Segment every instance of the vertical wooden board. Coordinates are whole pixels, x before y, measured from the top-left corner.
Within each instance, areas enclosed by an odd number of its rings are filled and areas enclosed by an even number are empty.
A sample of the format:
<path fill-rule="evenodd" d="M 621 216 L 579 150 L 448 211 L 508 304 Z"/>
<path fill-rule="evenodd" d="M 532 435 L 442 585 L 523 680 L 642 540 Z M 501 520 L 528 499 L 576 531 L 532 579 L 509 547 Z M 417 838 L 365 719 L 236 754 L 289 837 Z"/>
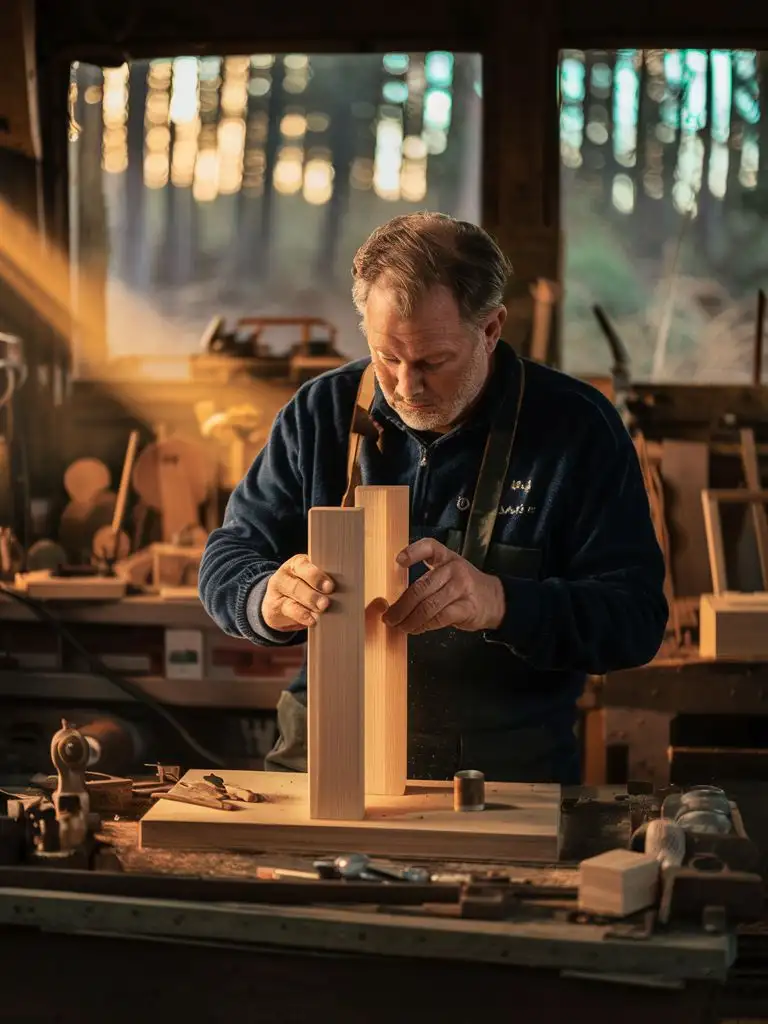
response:
<path fill-rule="evenodd" d="M 705 532 L 712 584 L 712 592 L 716 595 L 723 594 L 728 589 L 726 564 L 719 504 L 717 498 L 708 490 L 703 490 L 701 497 L 701 501 L 705 526 Z"/>
<path fill-rule="evenodd" d="M 309 815 L 311 819 L 361 820 L 365 812 L 364 767 L 364 579 L 365 514 L 364 509 L 314 508 L 309 510 L 309 535 L 308 556 L 310 561 L 333 578 L 336 584 L 329 607 L 308 634 L 308 743 Z"/>
<path fill-rule="evenodd" d="M 380 618 L 384 607 L 379 602 L 394 603 L 407 587 L 408 571 L 396 563 L 396 556 L 409 542 L 409 488 L 405 486 L 359 486 L 355 493 L 356 505 L 365 509 L 365 595 L 366 617 L 365 662 L 365 787 L 368 794 L 400 796 L 405 792 L 407 769 L 407 637 L 405 633 L 388 628 Z"/>
<path fill-rule="evenodd" d="M 751 491 L 760 491 L 761 487 L 760 470 L 753 428 L 743 428 L 740 432 L 741 451 L 743 468 L 747 489 Z M 768 524 L 765 508 L 762 502 L 751 502 L 751 513 L 755 534 L 763 589 L 768 591 Z"/>
<path fill-rule="evenodd" d="M 676 597 L 697 596 L 710 591 L 711 581 L 706 555 L 706 536 L 700 493 L 709 486 L 709 448 L 705 442 L 666 441 L 662 443 L 661 475 L 668 493 L 665 510 L 670 539 L 672 580 Z"/>

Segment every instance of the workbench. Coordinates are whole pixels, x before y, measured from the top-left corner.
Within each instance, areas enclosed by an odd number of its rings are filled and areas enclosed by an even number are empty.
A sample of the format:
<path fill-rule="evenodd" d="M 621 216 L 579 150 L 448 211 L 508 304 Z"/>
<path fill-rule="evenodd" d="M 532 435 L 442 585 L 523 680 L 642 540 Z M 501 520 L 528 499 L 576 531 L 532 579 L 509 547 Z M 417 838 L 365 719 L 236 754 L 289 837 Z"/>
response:
<path fill-rule="evenodd" d="M 737 955 L 737 937 L 678 929 L 647 939 L 608 937 L 606 926 L 538 920 L 482 921 L 425 913 L 419 908 L 312 907 L 198 903 L 38 890 L 0 889 L 0 939 L 8 978 L 28 974 L 30 962 L 45 963 L 45 985 L 6 987 L 5 1004 L 11 1018 L 83 1024 L 143 1020 L 229 1021 L 251 1020 L 366 1022 L 467 1022 L 481 1010 L 501 1012 L 509 1019 L 548 1021 L 621 1019 L 624 1024 L 713 1021 L 726 996 Z M 574 886 L 577 860 L 627 842 L 631 826 L 648 798 L 629 796 L 624 787 L 580 788 L 564 792 L 562 864 L 555 866 L 505 865 L 514 877 L 552 886 Z M 264 857 L 244 854 L 174 852 L 137 849 L 135 821 L 105 822 L 105 833 L 115 845 L 125 872 L 203 876 L 213 878 L 253 878 Z M 61 996 L 74 976 L 85 978 L 70 1012 Z M 458 870 L 467 865 L 445 864 L 445 870 Z"/>
<path fill-rule="evenodd" d="M 595 784 L 641 778 L 660 788 L 672 781 L 684 784 L 736 779 L 768 779 L 768 748 L 764 743 L 728 744 L 728 724 L 739 719 L 758 723 L 768 715 L 768 661 L 700 658 L 694 648 L 660 656 L 644 667 L 614 671 L 589 680 L 580 704 L 585 717 L 585 781 Z M 692 744 L 677 740 L 672 722 L 681 716 L 699 716 L 718 720 L 718 728 L 712 732 L 721 736 L 720 742 Z M 679 774 L 669 773 L 674 761 Z"/>

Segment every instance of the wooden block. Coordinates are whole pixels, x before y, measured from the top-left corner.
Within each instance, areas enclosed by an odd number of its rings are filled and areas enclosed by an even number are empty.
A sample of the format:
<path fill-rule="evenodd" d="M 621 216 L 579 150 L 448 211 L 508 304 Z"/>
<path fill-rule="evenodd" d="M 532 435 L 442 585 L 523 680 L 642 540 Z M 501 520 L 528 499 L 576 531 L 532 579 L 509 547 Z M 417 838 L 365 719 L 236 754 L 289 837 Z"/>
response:
<path fill-rule="evenodd" d="M 405 792 L 407 769 L 407 634 L 388 628 L 382 620 L 383 601 L 392 605 L 408 586 L 408 570 L 395 563 L 396 555 L 409 544 L 409 487 L 359 486 L 355 492 L 356 505 L 365 509 L 365 597 L 366 619 L 365 656 L 365 789 L 368 794 L 400 796 Z"/>
<path fill-rule="evenodd" d="M 724 658 L 761 660 L 768 659 L 768 594 L 759 593 L 751 594 L 726 593 L 721 595 L 703 594 L 700 601 L 699 618 L 699 653 L 702 658 Z"/>
<path fill-rule="evenodd" d="M 579 907 L 586 912 L 611 916 L 626 916 L 653 905 L 656 901 L 658 893 L 659 863 L 655 858 L 623 849 L 615 849 L 583 861 L 580 866 Z"/>
<path fill-rule="evenodd" d="M 216 772 L 227 786 L 243 787 L 265 797 L 261 802 L 237 803 L 232 813 L 162 800 L 145 814 L 140 823 L 140 845 L 145 848 L 259 851 L 286 854 L 336 854 L 358 849 L 372 856 L 436 860 L 509 862 L 514 859 L 554 863 L 559 857 L 561 789 L 557 784 L 486 783 L 487 811 L 461 815 L 453 810 L 453 781 L 409 782 L 403 797 L 368 796 L 364 820 L 311 820 L 308 808 L 308 778 L 306 773 L 264 772 L 222 769 Z M 198 784 L 209 771 L 204 769 L 187 772 L 182 781 L 190 785 Z"/>
<path fill-rule="evenodd" d="M 329 608 L 320 617 L 316 626 L 308 631 L 308 741 L 309 817 L 315 819 L 358 820 L 365 815 L 364 762 L 364 673 L 365 657 L 364 578 L 365 511 L 357 508 L 312 508 L 309 512 L 309 536 L 308 555 L 311 562 L 333 578 L 336 585 Z"/>

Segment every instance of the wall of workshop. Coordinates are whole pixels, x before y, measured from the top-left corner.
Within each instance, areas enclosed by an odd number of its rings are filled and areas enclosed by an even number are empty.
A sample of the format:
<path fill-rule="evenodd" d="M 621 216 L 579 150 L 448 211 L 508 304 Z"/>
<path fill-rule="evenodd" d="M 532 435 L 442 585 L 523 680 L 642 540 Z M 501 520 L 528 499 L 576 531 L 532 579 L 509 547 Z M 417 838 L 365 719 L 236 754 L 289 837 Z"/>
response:
<path fill-rule="evenodd" d="M 177 18 L 180 5 L 172 0 L 134 7 L 130 16 L 120 8 L 100 9 L 96 19 L 88 5 L 38 0 L 37 53 L 43 132 L 42 198 L 24 209 L 0 175 L 0 194 L 33 223 L 45 227 L 45 244 L 67 254 L 71 241 L 73 201 L 78 212 L 75 241 L 81 253 L 76 278 L 88 281 L 87 352 L 96 364 L 107 351 L 109 303 L 109 207 L 99 186 L 104 167 L 80 166 L 75 190 L 70 177 L 73 140 L 90 128 L 85 119 L 103 115 L 103 108 L 95 104 L 72 106 L 72 61 L 98 68 L 188 53 L 369 54 L 438 52 L 457 55 L 457 69 L 473 66 L 464 57 L 475 54 L 480 76 L 474 98 L 481 112 L 482 142 L 468 136 L 462 152 L 476 177 L 482 167 L 482 208 L 478 207 L 476 182 L 451 211 L 481 219 L 513 256 L 518 279 L 512 286 L 510 340 L 523 345 L 530 312 L 529 284 L 539 276 L 556 277 L 559 261 L 557 175 L 556 39 L 552 36 L 550 3 L 474 5 L 465 0 L 449 5 L 440 16 L 398 0 L 386 10 L 357 8 L 353 17 L 329 18 L 330 7 L 300 2 L 270 11 L 268 22 L 262 12 L 229 1 L 217 5 L 214 19 L 207 3 L 185 2 L 183 19 Z M 117 476 L 129 427 L 138 424 L 147 439 L 164 409 L 166 421 L 189 414 L 195 395 L 168 380 L 125 387 L 94 378 L 68 384 L 61 406 L 56 396 L 28 387 L 21 399 L 34 414 L 35 424 L 27 432 L 33 491 L 47 495 L 60 490 L 62 471 L 73 458 L 88 454 L 106 459 Z M 53 325 L 26 299 L 26 311 L 10 320 L 11 301 L 0 299 L 0 318 L 24 336 L 31 359 L 44 363 L 43 378 L 55 391 L 53 366 L 70 368 L 66 305 Z M 270 388 L 255 396 L 270 417 L 289 394 Z M 472 119 L 454 104 L 454 131 L 459 134 Z M 135 114 L 124 126 L 129 134 L 145 128 Z M 30 165 L 21 177 L 29 188 L 33 169 Z M 148 269 L 133 260 L 139 279 Z M 60 283 L 59 298 L 70 294 Z"/>
<path fill-rule="evenodd" d="M 221 0 L 213 16 L 206 0 L 187 0 L 181 20 L 179 0 L 134 5 L 130 14 L 119 6 L 98 9 L 74 0 L 37 0 L 37 51 L 44 161 L 39 179 L 24 158 L 6 158 L 0 177 L 0 195 L 34 225 L 44 225 L 46 244 L 68 249 L 70 239 L 69 136 L 78 133 L 67 108 L 71 61 L 101 67 L 181 54 L 272 53 L 362 54 L 440 51 L 480 55 L 482 62 L 482 220 L 512 256 L 517 274 L 510 291 L 510 340 L 524 347 L 531 308 L 529 286 L 537 277 L 559 278 L 561 269 L 561 223 L 558 189 L 558 106 L 556 66 L 560 48 L 639 45 L 759 46 L 768 36 L 768 10 L 737 0 L 725 9 L 703 9 L 689 0 L 670 5 L 657 2 L 647 5 L 640 28 L 631 6 L 595 0 L 584 6 L 558 0 L 474 3 L 459 0 L 443 8 L 438 19 L 429 7 L 395 0 L 384 9 L 361 7 L 343 18 L 332 17 L 333 4 L 317 5 L 304 0 L 268 10 Z M 0 324 L 25 336 L 30 360 L 42 369 L 26 387 L 21 406 L 34 412 L 28 435 L 31 471 L 36 489 L 56 487 L 62 468 L 88 446 L 100 445 L 99 455 L 118 465 L 128 425 L 139 416 L 148 432 L 157 420 L 156 405 L 165 401 L 156 386 L 153 409 L 137 410 L 122 389 L 93 382 L 75 389 L 62 417 L 59 376 L 69 359 L 66 307 L 53 320 L 5 280 L 0 298 Z M 109 254 L 103 245 L 108 212 L 95 179 L 86 176 L 80 180 L 80 195 L 87 197 L 88 218 L 79 222 L 79 243 L 88 277 L 92 282 L 89 349 L 94 353 L 107 344 Z M 143 130 L 134 117 L 127 130 Z M 261 395 L 267 412 L 271 396 Z M 100 112 L 92 106 L 85 117 Z"/>

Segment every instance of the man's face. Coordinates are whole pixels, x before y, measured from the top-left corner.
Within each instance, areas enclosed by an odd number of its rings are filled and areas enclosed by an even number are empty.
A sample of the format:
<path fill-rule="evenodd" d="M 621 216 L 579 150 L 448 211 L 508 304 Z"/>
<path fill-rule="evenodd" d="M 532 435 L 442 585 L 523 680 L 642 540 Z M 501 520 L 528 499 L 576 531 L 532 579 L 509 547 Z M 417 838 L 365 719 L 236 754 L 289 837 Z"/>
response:
<path fill-rule="evenodd" d="M 369 292 L 363 322 L 377 379 L 388 404 L 397 412 L 405 424 L 415 430 L 444 432 L 460 421 L 479 396 L 489 375 L 491 357 L 499 339 L 506 314 L 505 307 L 499 307 L 476 329 L 462 322 L 456 301 L 448 289 L 439 286 L 426 294 L 410 318 L 403 319 L 397 309 L 396 295 L 387 287 L 374 285 Z"/>

